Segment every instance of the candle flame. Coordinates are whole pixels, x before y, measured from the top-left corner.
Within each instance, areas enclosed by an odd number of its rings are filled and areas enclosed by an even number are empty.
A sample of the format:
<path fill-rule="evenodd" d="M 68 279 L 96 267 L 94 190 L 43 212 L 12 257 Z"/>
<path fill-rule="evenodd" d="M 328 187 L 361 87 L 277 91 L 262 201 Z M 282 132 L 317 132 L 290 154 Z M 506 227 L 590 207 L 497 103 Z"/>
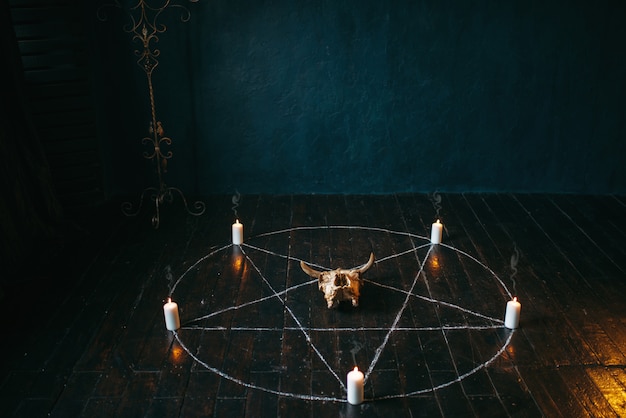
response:
<path fill-rule="evenodd" d="M 513 297 L 513 301 L 516 302 L 517 302 L 517 297 L 515 297 L 517 296 Z"/>
<path fill-rule="evenodd" d="M 167 299 L 167 303 L 171 303 L 171 297 L 168 297 Z"/>
<path fill-rule="evenodd" d="M 354 368 L 354 371 L 358 371 L 358 367 L 356 365 Z"/>

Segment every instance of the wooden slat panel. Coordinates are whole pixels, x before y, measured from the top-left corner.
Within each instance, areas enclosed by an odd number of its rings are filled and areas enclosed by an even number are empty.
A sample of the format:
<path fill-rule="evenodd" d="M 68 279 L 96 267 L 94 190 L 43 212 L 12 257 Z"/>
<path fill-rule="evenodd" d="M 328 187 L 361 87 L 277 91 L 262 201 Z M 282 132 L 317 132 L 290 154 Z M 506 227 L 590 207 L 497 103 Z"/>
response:
<path fill-rule="evenodd" d="M 54 109 L 54 113 L 61 114 L 71 113 L 69 116 L 74 116 L 72 113 L 89 107 L 91 103 L 91 99 L 88 95 L 74 95 L 54 96 L 44 97 L 40 95 L 31 102 L 31 108 L 34 115 L 50 113 L 51 110 Z"/>
<path fill-rule="evenodd" d="M 48 2 L 48 4 L 43 3 L 38 5 L 37 2 L 20 2 L 15 0 L 11 0 L 13 21 L 22 25 L 32 22 L 47 21 L 51 22 L 57 20 L 66 20 L 67 11 L 65 6 L 58 4 L 59 2 Z M 17 3 L 23 3 L 21 5 Z"/>
<path fill-rule="evenodd" d="M 89 200 L 81 202 L 81 206 L 103 201 L 102 178 L 96 133 L 96 127 L 91 88 L 88 79 L 89 70 L 88 43 L 83 26 L 82 5 L 78 2 L 17 0 L 11 0 L 10 4 L 14 28 L 21 53 L 27 92 L 34 123 L 47 155 L 59 198 L 65 206 L 74 206 L 81 197 Z"/>
<path fill-rule="evenodd" d="M 90 96 L 91 92 L 91 85 L 87 79 L 78 79 L 71 82 L 66 82 L 60 83 L 53 80 L 50 80 L 44 84 L 33 86 L 28 86 L 28 93 L 38 99 L 54 98 L 61 97 L 73 97 Z"/>
<path fill-rule="evenodd" d="M 73 125 L 71 126 L 63 126 L 41 129 L 40 134 L 43 138 L 47 137 L 51 145 L 47 147 L 49 152 L 52 154 L 59 151 L 59 147 L 62 147 L 61 152 L 68 150 L 75 150 L 80 151 L 97 149 L 96 145 L 93 141 L 89 141 L 90 135 L 94 133 L 95 126 L 91 125 L 77 126 L 79 125 Z"/>

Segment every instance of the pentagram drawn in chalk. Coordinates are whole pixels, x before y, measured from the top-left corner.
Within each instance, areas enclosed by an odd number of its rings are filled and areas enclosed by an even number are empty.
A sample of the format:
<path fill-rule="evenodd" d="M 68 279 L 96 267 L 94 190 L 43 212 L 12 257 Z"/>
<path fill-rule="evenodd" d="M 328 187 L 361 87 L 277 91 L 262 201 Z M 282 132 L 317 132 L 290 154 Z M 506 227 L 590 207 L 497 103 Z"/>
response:
<path fill-rule="evenodd" d="M 248 237 L 241 246 L 226 245 L 213 250 L 190 266 L 169 289 L 172 297 L 176 291 L 189 295 L 197 294 L 197 300 L 180 300 L 182 327 L 174 333 L 177 342 L 200 366 L 236 384 L 281 396 L 307 400 L 345 402 L 346 374 L 357 364 L 365 374 L 366 401 L 421 395 L 455 384 L 488 366 L 500 357 L 510 343 L 513 332 L 504 330 L 502 316 L 506 300 L 512 296 L 502 280 L 488 267 L 470 254 L 446 244 L 432 245 L 427 237 L 405 232 L 361 226 L 321 226 L 317 227 L 297 227 Z M 365 274 L 360 306 L 355 308 L 349 305 L 332 310 L 328 309 L 315 279 L 311 280 L 299 267 L 301 259 L 320 270 L 342 267 L 355 267 L 366 261 L 370 252 L 363 252 L 357 261 L 350 246 L 312 249 L 310 242 L 323 242 L 320 233 L 334 242 L 349 242 L 370 248 L 376 255 L 375 265 Z M 216 280 L 232 280 L 231 294 L 198 294 L 197 289 Z M 302 366 L 293 371 L 293 361 L 285 361 L 284 356 L 300 356 Z M 312 253 L 334 265 L 324 266 L 308 260 Z M 399 383 L 397 387 L 389 387 L 389 375 Z M 338 260 L 355 260 L 339 267 Z M 261 341 L 262 349 L 255 350 L 255 340 Z M 271 263 L 272 271 L 266 271 L 264 263 Z"/>

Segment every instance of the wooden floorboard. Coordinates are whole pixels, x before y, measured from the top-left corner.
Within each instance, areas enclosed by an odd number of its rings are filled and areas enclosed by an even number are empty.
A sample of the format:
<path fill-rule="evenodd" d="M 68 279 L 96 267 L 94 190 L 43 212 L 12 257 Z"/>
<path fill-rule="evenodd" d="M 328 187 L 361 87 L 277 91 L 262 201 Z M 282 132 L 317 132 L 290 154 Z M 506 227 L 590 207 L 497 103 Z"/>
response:
<path fill-rule="evenodd" d="M 207 209 L 202 216 L 189 215 L 180 201 L 162 205 L 159 229 L 151 227 L 152 208 L 144 207 L 136 217 L 125 217 L 114 204 L 68 222 L 63 242 L 51 244 L 50 256 L 35 254 L 20 276 L 3 279 L 3 321 L 9 353 L 0 360 L 0 417 L 70 416 L 167 417 L 363 416 L 452 417 L 626 417 L 626 223 L 625 196 L 436 193 L 387 195 L 265 195 L 204 197 Z M 315 279 L 308 276 L 299 268 L 302 260 L 318 270 L 364 265 L 372 251 L 376 262 L 365 274 L 358 308 L 345 301 L 329 310 Z M 346 400 L 346 374 L 356 365 L 365 373 L 365 403 L 350 406 Z M 513 332 L 503 327 L 506 302 L 515 295 L 522 303 L 520 327 Z M 174 333 L 165 328 L 162 306 L 170 296 L 178 303 L 182 327 Z M 244 244 L 232 246 L 230 226 L 237 218 L 244 224 Z M 430 227 L 437 218 L 444 224 L 442 245 L 430 244 Z"/>

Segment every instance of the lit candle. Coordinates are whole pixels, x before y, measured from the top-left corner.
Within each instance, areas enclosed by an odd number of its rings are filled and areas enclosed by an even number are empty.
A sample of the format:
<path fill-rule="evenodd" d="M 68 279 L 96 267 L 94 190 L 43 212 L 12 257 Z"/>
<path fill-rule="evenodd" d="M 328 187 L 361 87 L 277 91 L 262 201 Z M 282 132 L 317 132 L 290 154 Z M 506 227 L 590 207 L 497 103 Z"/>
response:
<path fill-rule="evenodd" d="M 180 328 L 180 322 L 178 309 L 178 305 L 174 302 L 171 301 L 171 298 L 168 298 L 168 302 L 163 306 L 166 328 L 171 331 L 174 331 Z"/>
<path fill-rule="evenodd" d="M 355 366 L 353 370 L 348 373 L 347 378 L 347 399 L 350 404 L 357 405 L 362 403 L 364 399 L 364 376 L 362 372 L 357 369 L 359 368 Z"/>
<path fill-rule="evenodd" d="M 504 324 L 506 328 L 513 329 L 517 328 L 519 326 L 519 322 L 521 309 L 521 305 L 516 296 L 512 300 L 507 302 L 505 317 L 505 322 Z"/>
<path fill-rule="evenodd" d="M 436 222 L 432 224 L 431 235 L 431 243 L 435 244 L 439 244 L 442 240 L 443 224 L 440 223 L 440 222 L 438 218 Z"/>
<path fill-rule="evenodd" d="M 235 223 L 232 226 L 232 240 L 233 244 L 238 245 L 242 244 L 243 240 L 243 226 L 237 219 Z"/>

